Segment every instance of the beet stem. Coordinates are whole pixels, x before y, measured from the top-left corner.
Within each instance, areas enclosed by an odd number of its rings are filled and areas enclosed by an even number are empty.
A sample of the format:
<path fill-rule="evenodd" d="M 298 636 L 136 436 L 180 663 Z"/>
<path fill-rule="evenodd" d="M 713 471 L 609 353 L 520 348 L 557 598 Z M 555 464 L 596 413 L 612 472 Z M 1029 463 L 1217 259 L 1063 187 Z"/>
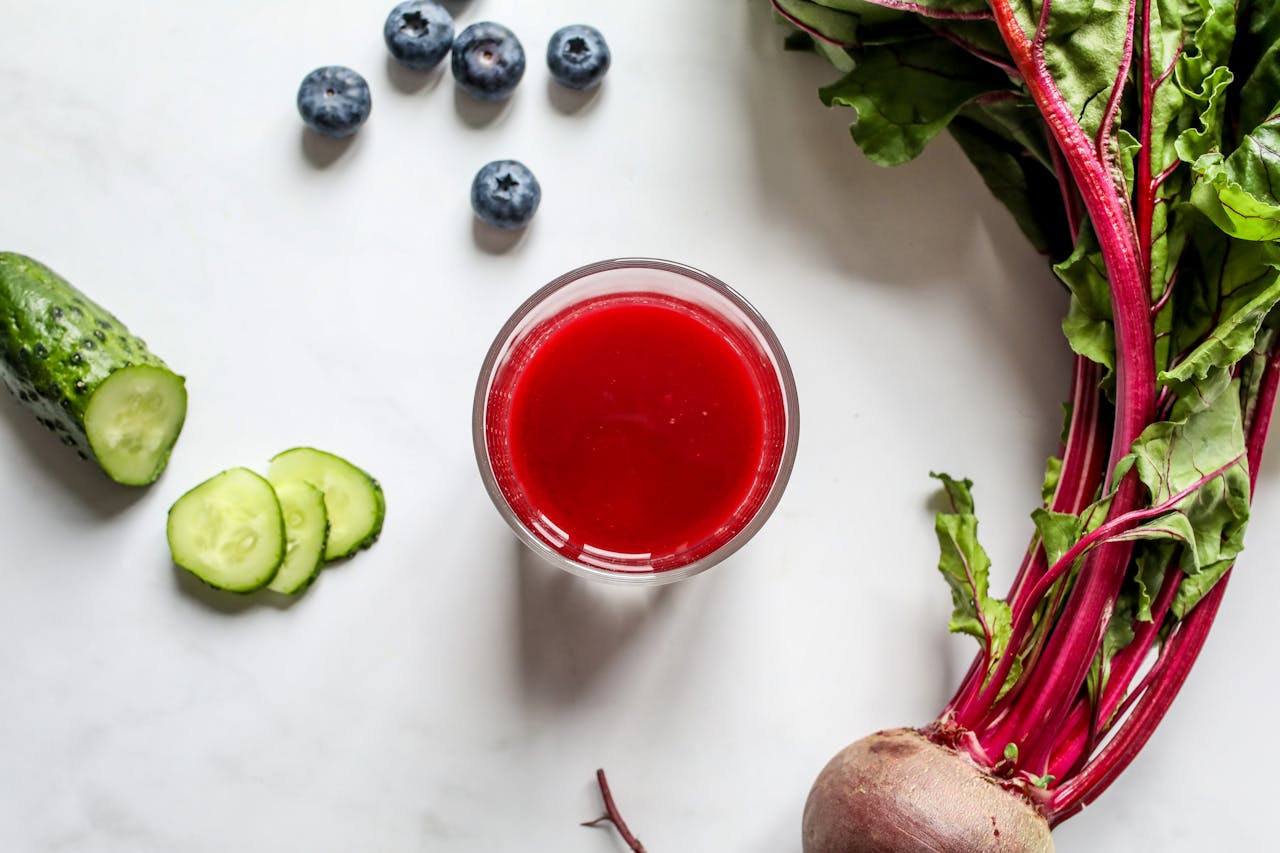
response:
<path fill-rule="evenodd" d="M 1055 790 L 1047 810 L 1051 824 L 1056 825 L 1078 812 L 1101 795 L 1131 762 L 1152 735 L 1184 683 L 1207 638 L 1231 575 L 1229 569 L 1185 619 L 1176 626 L 1158 662 L 1159 674 L 1151 679 L 1112 739 L 1071 779 Z M 1246 451 L 1252 492 L 1261 463 L 1280 380 L 1280 343 L 1279 339 L 1269 354 L 1260 385 L 1254 418 L 1247 426 Z"/>
<path fill-rule="evenodd" d="M 596 774 L 597 781 L 601 793 L 606 813 L 595 819 L 582 822 L 581 826 L 595 826 L 605 821 L 612 823 L 618 833 L 634 853 L 645 853 L 645 847 L 631 831 L 622 817 L 617 807 L 603 769 L 597 769 Z"/>

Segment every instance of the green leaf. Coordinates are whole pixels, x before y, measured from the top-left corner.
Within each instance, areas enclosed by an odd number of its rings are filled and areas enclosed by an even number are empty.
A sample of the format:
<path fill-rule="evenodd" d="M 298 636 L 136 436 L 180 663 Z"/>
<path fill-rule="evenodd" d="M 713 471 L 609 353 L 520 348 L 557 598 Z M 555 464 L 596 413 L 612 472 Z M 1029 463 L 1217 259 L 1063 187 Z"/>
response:
<path fill-rule="evenodd" d="M 1039 251 L 1056 258 L 1068 253 L 1071 239 L 1056 180 L 1046 168 L 1028 156 L 1021 146 L 991 129 L 980 120 L 969 116 L 981 114 L 976 106 L 970 106 L 952 121 L 948 130 L 980 175 L 993 196 L 1007 208 L 1031 245 Z"/>
<path fill-rule="evenodd" d="M 1096 702 L 1110 678 L 1112 660 L 1117 653 L 1133 641 L 1135 634 L 1134 625 L 1136 605 L 1132 595 L 1122 594 L 1115 603 L 1099 649 L 1092 662 L 1086 680 L 1086 686 L 1092 700 Z"/>
<path fill-rule="evenodd" d="M 1046 35 L 1045 62 L 1062 96 L 1071 107 L 1080 125 L 1089 136 L 1097 135 L 1106 106 L 1119 72 L 1121 57 L 1128 32 L 1128 3 L 1093 0 L 1054 0 Z M 1027 32 L 1033 32 L 1032 3 L 1022 7 Z M 1037 7 L 1033 13 L 1038 17 L 1039 11 Z"/>
<path fill-rule="evenodd" d="M 1202 478 L 1242 456 L 1245 450 L 1238 393 L 1223 394 L 1211 408 L 1192 414 L 1183 422 L 1161 421 L 1148 426 L 1135 442 L 1130 455 L 1139 477 L 1150 490 L 1152 505 L 1165 503 L 1176 494 L 1197 484 Z"/>
<path fill-rule="evenodd" d="M 1046 505 L 1050 504 L 1056 491 L 1060 480 L 1063 463 L 1063 459 L 1055 456 L 1047 458 L 1041 492 L 1042 501 Z"/>
<path fill-rule="evenodd" d="M 1246 129 L 1255 127 L 1263 123 L 1268 115 L 1275 112 L 1276 93 L 1280 91 L 1280 5 L 1271 0 L 1245 0 L 1239 3 L 1238 26 L 1231 54 L 1231 66 L 1237 71 L 1240 83 L 1238 125 Z"/>
<path fill-rule="evenodd" d="M 954 479 L 947 474 L 931 473 L 934 478 L 940 480 L 954 511 L 937 513 L 935 529 L 940 548 L 939 570 L 951 587 L 953 607 L 949 628 L 952 632 L 972 635 L 986 649 L 993 664 L 1007 646 L 1011 633 L 1011 612 L 1006 602 L 992 597 L 989 593 L 989 558 L 977 539 L 977 523 L 971 491 L 972 481 Z"/>
<path fill-rule="evenodd" d="M 1115 339 L 1109 282 L 1106 267 L 1092 229 L 1085 226 L 1074 250 L 1068 258 L 1052 268 L 1071 293 L 1070 305 L 1062 327 L 1071 348 L 1077 353 L 1107 368 L 1108 376 L 1115 365 Z"/>
<path fill-rule="evenodd" d="M 809 30 L 815 31 L 827 39 L 841 44 L 850 45 L 858 43 L 860 17 L 838 11 L 808 0 L 776 0 L 779 10 L 795 22 Z"/>
<path fill-rule="evenodd" d="M 1274 311 L 1264 323 L 1260 330 L 1253 350 L 1239 364 L 1244 429 L 1246 436 L 1252 428 L 1253 423 L 1259 412 L 1261 383 L 1266 371 L 1270 359 L 1269 355 L 1275 345 L 1280 331 L 1276 328 L 1280 321 L 1280 316 Z"/>
<path fill-rule="evenodd" d="M 1202 568 L 1197 574 L 1188 576 L 1180 584 L 1172 605 L 1171 610 L 1175 618 L 1182 619 L 1211 591 L 1213 587 L 1231 567 L 1234 561 L 1226 559 Z"/>
<path fill-rule="evenodd" d="M 1032 776 L 1029 780 L 1034 787 L 1041 789 L 1047 789 L 1050 784 L 1056 780 L 1055 776 L 1051 774 L 1047 774 L 1040 776 Z"/>
<path fill-rule="evenodd" d="M 1053 164 L 1047 141 L 1047 130 L 1042 115 L 1028 96 L 1011 92 L 1003 92 L 998 95 L 988 97 L 966 107 L 963 112 L 964 116 L 975 121 L 1007 142 L 1009 150 L 1018 152 L 1024 158 L 1029 156 L 1051 173 Z M 1060 196 L 1055 196 L 1061 206 Z M 1055 191 L 1057 187 L 1054 175 Z"/>
<path fill-rule="evenodd" d="M 1150 541 L 1135 549 L 1137 600 L 1136 619 L 1147 623 L 1153 620 L 1152 606 L 1168 571 L 1179 571 L 1174 561 L 1180 549 L 1178 541 Z"/>
<path fill-rule="evenodd" d="M 1010 87 L 1007 76 L 954 44 L 933 36 L 867 48 L 860 52 L 856 67 L 839 81 L 819 91 L 827 106 L 851 106 L 857 113 L 857 119 L 850 129 L 855 141 L 869 159 L 881 165 L 898 165 L 916 157 L 932 139 L 942 132 L 964 106 L 984 94 Z"/>
<path fill-rule="evenodd" d="M 1165 539 L 1184 543 L 1182 570 L 1189 576 L 1180 587 L 1175 600 L 1174 614 L 1180 619 L 1211 587 L 1242 549 L 1244 532 L 1249 516 L 1250 488 L 1237 381 L 1230 392 L 1223 394 L 1208 408 L 1191 414 L 1182 422 L 1162 421 L 1146 428 L 1118 470 L 1119 476 L 1131 465 L 1150 492 L 1152 506 L 1168 503 L 1173 496 L 1194 487 L 1194 491 L 1171 506 L 1171 510 L 1133 530 L 1121 539 Z M 1208 481 L 1203 478 L 1226 468 Z"/>
<path fill-rule="evenodd" d="M 1261 325 L 1280 298 L 1280 246 L 1228 238 L 1213 229 L 1203 226 L 1195 230 L 1196 264 L 1188 269 L 1179 284 L 1179 317 L 1174 333 L 1174 347 L 1187 353 L 1179 362 L 1159 375 L 1160 381 L 1174 387 L 1181 397 L 1186 393 L 1175 384 L 1211 379 L 1211 371 L 1228 369 L 1253 349 Z M 1197 387 L 1197 393 L 1204 393 L 1203 387 Z"/>
<path fill-rule="evenodd" d="M 1151 4 L 1151 38 L 1148 50 L 1141 51 L 1137 61 L 1147 63 L 1148 80 L 1155 81 L 1151 104 L 1149 160 L 1152 176 L 1165 175 L 1155 190 L 1155 205 L 1151 212 L 1151 274 L 1153 298 L 1159 298 L 1173 279 L 1188 238 L 1177 209 L 1189 193 L 1189 169 L 1179 166 L 1180 159 L 1189 162 L 1220 143 L 1225 124 L 1223 118 L 1232 72 L 1224 66 L 1230 53 L 1234 19 L 1233 0 L 1165 0 Z M 1168 362 L 1169 314 L 1166 310 L 1156 320 L 1158 366 Z"/>
<path fill-rule="evenodd" d="M 1239 239 L 1257 241 L 1280 241 L 1280 198 L 1275 194 L 1280 186 L 1280 103 L 1275 112 L 1244 138 L 1239 148 L 1226 158 L 1219 151 L 1210 151 L 1196 159 L 1193 168 L 1195 178 L 1192 191 L 1192 203 L 1228 235 Z"/>
<path fill-rule="evenodd" d="M 1074 546 L 1081 536 L 1082 523 L 1080 517 L 1072 514 L 1061 513 L 1042 508 L 1038 508 L 1030 514 L 1045 551 L 1048 565 L 1052 566 L 1060 560 L 1070 548 Z"/>
<path fill-rule="evenodd" d="M 954 514 L 973 514 L 975 506 L 972 496 L 973 482 L 967 478 L 958 480 L 945 473 L 930 472 L 930 477 L 938 480 L 942 483 L 945 494 Z"/>

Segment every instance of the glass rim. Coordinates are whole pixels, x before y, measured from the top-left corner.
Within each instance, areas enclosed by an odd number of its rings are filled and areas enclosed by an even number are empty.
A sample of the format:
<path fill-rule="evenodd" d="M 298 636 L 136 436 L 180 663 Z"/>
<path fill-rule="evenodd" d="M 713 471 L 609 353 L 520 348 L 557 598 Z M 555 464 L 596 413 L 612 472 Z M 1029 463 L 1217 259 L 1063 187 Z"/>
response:
<path fill-rule="evenodd" d="M 563 273 L 524 299 L 498 331 L 483 360 L 475 388 L 472 410 L 473 450 L 485 488 L 494 506 L 523 544 L 550 563 L 575 575 L 616 584 L 654 586 L 670 583 L 696 575 L 729 557 L 754 537 L 776 509 L 788 483 L 797 452 L 799 433 L 799 403 L 794 374 L 780 340 L 762 314 L 734 288 L 712 275 L 682 263 L 648 257 L 622 257 L 593 262 Z M 553 295 L 576 282 L 597 274 L 622 269 L 642 269 L 674 274 L 708 288 L 728 300 L 760 338 L 775 370 L 783 402 L 784 424 L 783 446 L 777 469 L 761 503 L 738 531 L 714 550 L 686 564 L 668 569 L 636 569 L 599 567 L 568 557 L 543 540 L 517 515 L 502 492 L 490 458 L 485 427 L 489 393 L 500 357 L 525 319 Z"/>

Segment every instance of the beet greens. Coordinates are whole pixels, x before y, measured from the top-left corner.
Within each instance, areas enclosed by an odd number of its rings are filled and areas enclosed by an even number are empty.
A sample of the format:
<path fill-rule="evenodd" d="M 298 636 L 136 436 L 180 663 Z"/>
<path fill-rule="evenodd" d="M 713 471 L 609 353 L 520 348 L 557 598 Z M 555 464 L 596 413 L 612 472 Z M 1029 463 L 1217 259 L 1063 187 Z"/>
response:
<path fill-rule="evenodd" d="M 772 0 L 778 13 L 797 28 L 788 45 L 815 49 L 844 75 L 820 91 L 824 103 L 856 110 L 851 136 L 869 159 L 885 166 L 906 162 L 947 129 L 1034 246 L 1047 255 L 1071 298 L 1062 329 L 1075 357 L 1061 449 L 1047 464 L 1043 504 L 1032 513 L 1034 535 L 1007 597 L 997 599 L 988 588 L 989 559 L 979 543 L 970 482 L 938 474 L 951 508 L 937 517 L 940 563 L 954 602 L 951 630 L 975 636 L 982 649 L 949 705 L 923 733 L 932 743 L 956 750 L 1036 805 L 1051 825 L 1066 819 L 1100 794 L 1132 760 L 1168 709 L 1203 646 L 1242 542 L 1280 374 L 1280 111 L 1280 4 L 1261 0 Z"/>

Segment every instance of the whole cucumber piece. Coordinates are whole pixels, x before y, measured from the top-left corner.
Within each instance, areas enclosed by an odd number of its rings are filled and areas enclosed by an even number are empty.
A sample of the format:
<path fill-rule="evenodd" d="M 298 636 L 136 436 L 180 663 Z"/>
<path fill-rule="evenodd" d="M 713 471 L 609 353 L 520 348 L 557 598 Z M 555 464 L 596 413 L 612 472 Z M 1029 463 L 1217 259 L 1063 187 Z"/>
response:
<path fill-rule="evenodd" d="M 42 263 L 16 253 L 0 252 L 0 381 L 48 429 L 84 459 L 93 459 L 111 479 L 126 485 L 147 485 L 162 474 L 185 419 L 187 400 L 184 378 L 174 373 L 116 318 Z"/>

